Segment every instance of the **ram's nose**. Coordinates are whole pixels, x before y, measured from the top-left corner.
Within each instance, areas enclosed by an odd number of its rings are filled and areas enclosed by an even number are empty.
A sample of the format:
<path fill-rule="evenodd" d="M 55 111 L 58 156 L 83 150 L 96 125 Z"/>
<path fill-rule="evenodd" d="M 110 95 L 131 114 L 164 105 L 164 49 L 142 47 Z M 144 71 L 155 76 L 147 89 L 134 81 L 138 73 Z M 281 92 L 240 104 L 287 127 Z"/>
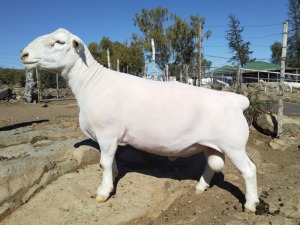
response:
<path fill-rule="evenodd" d="M 22 61 L 24 61 L 27 57 L 28 59 L 29 54 L 28 51 L 24 50 L 22 51 L 21 52 L 20 56 Z"/>

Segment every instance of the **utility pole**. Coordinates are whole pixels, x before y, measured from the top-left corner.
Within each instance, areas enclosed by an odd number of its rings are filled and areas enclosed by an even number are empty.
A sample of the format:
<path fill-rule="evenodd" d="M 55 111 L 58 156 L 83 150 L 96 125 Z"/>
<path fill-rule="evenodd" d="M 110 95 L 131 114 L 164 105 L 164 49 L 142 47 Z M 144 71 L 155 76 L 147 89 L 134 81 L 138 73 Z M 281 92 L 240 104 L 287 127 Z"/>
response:
<path fill-rule="evenodd" d="M 198 85 L 200 88 L 202 81 L 202 22 L 199 22 L 198 26 L 199 26 L 198 43 Z"/>
<path fill-rule="evenodd" d="M 283 105 L 283 95 L 284 91 L 283 90 L 285 74 L 285 66 L 287 46 L 287 35 L 288 27 L 288 23 L 286 20 L 283 25 L 282 47 L 281 66 L 280 74 L 279 93 L 279 101 L 278 116 L 277 120 L 278 124 L 277 138 L 281 136 L 283 131 L 282 129 Z"/>

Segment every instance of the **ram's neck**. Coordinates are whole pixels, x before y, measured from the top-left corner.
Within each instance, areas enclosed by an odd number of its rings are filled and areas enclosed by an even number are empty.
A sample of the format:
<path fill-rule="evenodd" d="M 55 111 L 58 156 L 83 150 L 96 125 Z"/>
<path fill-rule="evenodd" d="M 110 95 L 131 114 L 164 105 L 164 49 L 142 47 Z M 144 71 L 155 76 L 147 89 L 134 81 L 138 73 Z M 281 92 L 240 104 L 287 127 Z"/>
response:
<path fill-rule="evenodd" d="M 72 90 L 73 94 L 74 94 L 79 105 L 80 106 L 85 97 L 94 85 L 95 83 L 99 83 L 102 79 L 105 74 L 107 70 L 95 60 L 94 59 L 89 51 L 85 45 L 85 53 L 83 58 L 79 58 L 75 63 L 73 67 L 70 70 L 67 75 L 67 80 L 68 78 L 69 85 Z"/>

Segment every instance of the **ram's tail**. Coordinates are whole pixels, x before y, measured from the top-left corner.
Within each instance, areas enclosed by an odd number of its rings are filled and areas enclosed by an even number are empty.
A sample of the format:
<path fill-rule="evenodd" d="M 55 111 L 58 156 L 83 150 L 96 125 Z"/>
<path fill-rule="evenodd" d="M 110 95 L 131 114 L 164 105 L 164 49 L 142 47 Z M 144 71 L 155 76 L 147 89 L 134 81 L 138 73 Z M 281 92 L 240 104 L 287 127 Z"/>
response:
<path fill-rule="evenodd" d="M 250 104 L 249 100 L 246 96 L 242 95 L 237 95 L 239 99 L 238 98 L 239 104 L 240 106 L 243 111 L 247 109 L 248 108 Z"/>

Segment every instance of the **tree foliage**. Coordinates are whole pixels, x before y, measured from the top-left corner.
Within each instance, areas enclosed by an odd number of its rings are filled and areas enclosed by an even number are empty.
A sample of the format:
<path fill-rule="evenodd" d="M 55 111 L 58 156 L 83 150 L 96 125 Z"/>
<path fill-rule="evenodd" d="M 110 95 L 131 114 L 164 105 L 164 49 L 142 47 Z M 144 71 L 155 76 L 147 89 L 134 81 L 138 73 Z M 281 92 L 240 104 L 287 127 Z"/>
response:
<path fill-rule="evenodd" d="M 240 64 L 240 66 L 243 66 L 252 61 L 254 60 L 249 56 L 253 53 L 250 50 L 250 45 L 251 43 L 249 41 L 245 42 L 242 37 L 242 33 L 244 30 L 244 28 L 240 26 L 240 21 L 232 14 L 230 15 L 229 16 L 229 29 L 226 33 L 226 39 L 227 39 L 229 43 L 228 44 L 229 48 L 234 55 L 233 56 L 230 60 L 234 65 Z"/>
<path fill-rule="evenodd" d="M 139 27 L 143 35 L 142 41 L 145 52 L 151 52 L 152 47 L 151 46 L 151 41 L 152 37 L 155 41 L 156 61 L 159 68 L 163 70 L 169 61 L 171 55 L 170 52 L 170 44 L 167 38 L 165 23 L 170 20 L 170 15 L 167 8 L 158 7 L 154 9 L 149 10 L 143 7 L 141 14 L 136 13 L 134 20 L 134 25 Z M 149 61 L 151 60 L 151 54 L 146 55 Z"/>
<path fill-rule="evenodd" d="M 102 38 L 99 44 L 93 42 L 88 45 L 89 50 L 97 62 L 98 61 L 101 65 L 108 67 L 107 50 L 109 51 L 110 55 L 111 68 L 114 70 L 117 70 L 117 60 L 119 60 L 119 70 L 122 72 L 127 72 L 134 75 L 138 75 L 143 72 L 144 68 L 144 57 L 141 45 L 139 43 L 136 37 L 133 36 L 132 40 L 129 46 L 125 43 L 125 44 L 118 42 L 113 42 L 107 37 Z"/>
<path fill-rule="evenodd" d="M 199 30 L 199 22 L 204 23 L 205 19 L 197 15 L 191 15 L 190 20 L 184 20 L 174 13 L 170 13 L 166 8 L 159 7 L 149 10 L 143 8 L 140 15 L 135 13 L 134 24 L 139 27 L 142 33 L 142 37 L 140 39 L 144 47 L 144 50 L 149 61 L 151 61 L 151 39 L 153 38 L 155 42 L 156 58 L 156 63 L 161 70 L 165 69 L 166 65 L 169 65 L 169 71 L 173 74 L 178 74 L 183 65 L 197 65 L 197 51 L 195 51 L 197 42 L 197 38 Z M 211 35 L 211 31 L 208 31 L 202 36 L 207 38 Z M 212 63 L 205 63 L 209 66 Z"/>
<path fill-rule="evenodd" d="M 287 45 L 287 66 L 294 67 L 300 67 L 300 1 L 298 0 L 289 0 L 288 3 L 288 12 L 289 32 Z"/>
<path fill-rule="evenodd" d="M 11 86 L 18 85 L 24 88 L 26 80 L 25 74 L 25 70 L 17 69 L 4 68 L 0 68 L 0 87 L 3 85 Z M 56 74 L 53 73 L 48 71 L 39 70 L 39 76 L 41 76 L 41 81 L 43 88 L 56 88 L 57 85 L 56 80 Z M 66 87 L 67 85 L 66 81 L 63 77 L 59 76 L 59 87 Z M 34 76 L 34 77 L 36 81 L 36 77 Z"/>
<path fill-rule="evenodd" d="M 271 53 L 272 51 L 271 59 L 271 63 L 278 64 L 282 63 L 281 62 L 282 46 L 283 45 L 279 42 L 276 42 L 271 45 Z"/>
<path fill-rule="evenodd" d="M 24 70 L 14 69 L 4 68 L 0 68 L 0 89 L 2 85 L 12 86 L 17 85 L 24 86 L 25 84 L 25 74 Z"/>
<path fill-rule="evenodd" d="M 195 58 L 195 51 L 194 53 L 195 45 L 195 41 L 196 32 L 192 26 L 186 21 L 181 19 L 178 15 L 174 15 L 174 24 L 169 26 L 167 29 L 167 37 L 170 42 L 171 48 L 173 54 L 174 62 L 175 65 L 182 64 L 190 64 L 193 59 L 194 56 Z"/>
<path fill-rule="evenodd" d="M 41 80 L 42 88 L 55 88 L 57 87 L 56 74 L 52 72 L 41 70 L 38 71 L 38 72 L 41 77 Z M 58 82 L 59 88 L 63 88 L 67 87 L 67 82 L 62 76 L 58 76 Z"/>

